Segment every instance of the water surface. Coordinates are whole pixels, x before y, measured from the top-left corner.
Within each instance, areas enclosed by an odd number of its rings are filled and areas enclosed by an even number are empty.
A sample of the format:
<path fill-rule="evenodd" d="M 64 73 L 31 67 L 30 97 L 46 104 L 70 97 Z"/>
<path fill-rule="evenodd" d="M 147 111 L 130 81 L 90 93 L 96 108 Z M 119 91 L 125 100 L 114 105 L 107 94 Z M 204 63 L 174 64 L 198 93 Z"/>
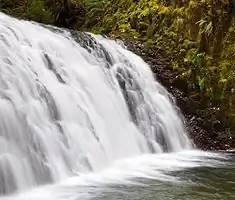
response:
<path fill-rule="evenodd" d="M 146 155 L 129 159 L 118 161 L 113 165 L 106 169 L 97 173 L 82 174 L 57 184 L 46 186 L 21 193 L 6 199 L 29 200 L 117 200 L 206 200 L 210 199 L 217 200 L 233 200 L 235 196 L 234 194 L 235 186 L 235 155 L 231 154 L 222 154 L 208 153 L 197 151 L 188 151 L 189 152 L 153 155 Z"/>

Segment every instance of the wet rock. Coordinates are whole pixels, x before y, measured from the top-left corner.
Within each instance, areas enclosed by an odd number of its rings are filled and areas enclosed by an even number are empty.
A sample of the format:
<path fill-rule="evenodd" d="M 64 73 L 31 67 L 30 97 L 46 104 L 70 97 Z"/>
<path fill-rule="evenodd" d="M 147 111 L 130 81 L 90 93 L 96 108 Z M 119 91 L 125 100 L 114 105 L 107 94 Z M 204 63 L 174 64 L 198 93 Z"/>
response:
<path fill-rule="evenodd" d="M 176 103 L 181 110 L 184 115 L 186 120 L 186 124 L 188 131 L 196 146 L 197 147 L 203 150 L 226 150 L 230 149 L 235 146 L 228 127 L 225 126 L 221 119 L 219 121 L 213 112 L 204 108 L 200 102 L 201 98 L 200 94 L 196 91 L 192 94 L 188 93 L 187 88 L 187 84 L 183 81 L 177 79 L 177 73 L 172 68 L 170 64 L 170 58 L 166 58 L 164 50 L 158 47 L 145 44 L 141 42 L 125 37 L 121 37 L 121 38 L 128 49 L 140 56 L 149 64 L 152 70 L 155 75 L 157 80 L 161 82 L 176 99 Z"/>

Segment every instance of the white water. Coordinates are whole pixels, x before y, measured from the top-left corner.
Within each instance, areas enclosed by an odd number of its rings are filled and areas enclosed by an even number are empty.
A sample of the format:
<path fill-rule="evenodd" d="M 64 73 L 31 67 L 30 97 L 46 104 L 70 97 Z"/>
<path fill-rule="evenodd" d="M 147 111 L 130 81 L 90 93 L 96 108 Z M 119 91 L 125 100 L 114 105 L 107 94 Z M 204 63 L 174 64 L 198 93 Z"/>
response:
<path fill-rule="evenodd" d="M 92 36 L 89 41 L 92 47 L 83 48 L 72 38 L 69 32 L 58 30 L 54 31 L 29 22 L 16 20 L 0 13 L 0 194 L 12 194 L 16 192 L 22 192 L 42 185 L 60 182 L 79 175 L 81 181 L 83 176 L 97 177 L 97 173 L 110 174 L 114 177 L 120 177 L 130 173 L 134 169 L 123 166 L 117 174 L 108 172 L 108 168 L 120 160 L 130 159 L 153 153 L 161 153 L 165 151 L 176 152 L 191 149 L 191 144 L 186 135 L 182 119 L 174 104 L 173 99 L 161 85 L 155 81 L 147 64 L 140 58 L 113 41 L 104 38 L 100 36 Z M 37 194 L 39 199 L 43 199 L 43 192 L 39 191 Z M 145 174 L 143 170 L 130 176 Z M 168 166 L 162 165 L 163 168 Z"/>
<path fill-rule="evenodd" d="M 121 160 L 114 162 L 112 166 L 105 169 L 97 173 L 80 174 L 80 175 L 66 180 L 53 185 L 48 185 L 36 188 L 30 191 L 25 192 L 12 196 L 0 198 L 2 200 L 79 200 L 91 200 L 95 199 L 99 200 L 103 200 L 102 196 L 106 193 L 113 191 L 113 193 L 117 192 L 122 193 L 123 187 L 141 187 L 143 191 L 148 191 L 148 182 L 154 181 L 157 187 L 166 183 L 184 188 L 184 186 L 197 186 L 197 183 L 183 179 L 182 181 L 180 176 L 173 176 L 168 173 L 178 173 L 188 169 L 199 168 L 201 167 L 218 168 L 225 166 L 229 164 L 229 159 L 225 155 L 219 154 L 196 151 L 185 151 L 183 152 L 164 154 L 152 154 Z M 122 199 L 131 200 L 128 193 L 121 197 L 115 196 L 114 197 L 111 192 L 105 199 L 111 200 L 114 199 Z M 111 191 L 108 192 L 106 191 L 111 186 Z M 155 199 L 150 197 L 145 199 Z M 176 199 L 180 199 L 178 195 Z M 163 186 L 163 191 L 166 186 Z"/>

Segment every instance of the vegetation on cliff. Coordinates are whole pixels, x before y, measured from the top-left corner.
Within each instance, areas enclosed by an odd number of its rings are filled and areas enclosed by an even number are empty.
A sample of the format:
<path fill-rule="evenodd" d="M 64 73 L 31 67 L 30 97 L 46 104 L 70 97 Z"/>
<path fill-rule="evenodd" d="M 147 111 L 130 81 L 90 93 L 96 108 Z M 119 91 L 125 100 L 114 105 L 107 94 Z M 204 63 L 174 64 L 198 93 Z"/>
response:
<path fill-rule="evenodd" d="M 110 5 L 104 9 L 102 20 L 99 21 L 91 27 L 93 31 L 99 31 L 103 33 L 120 34 L 130 35 L 135 38 L 160 47 L 169 55 L 172 65 L 172 70 L 177 72 L 175 84 L 182 90 L 190 95 L 198 104 L 199 112 L 205 109 L 202 115 L 206 119 L 219 119 L 220 123 L 214 123 L 218 126 L 224 125 L 230 128 L 234 136 L 235 126 L 234 112 L 235 110 L 235 47 L 234 43 L 235 39 L 235 0 L 180 0 L 176 1 L 158 0 L 153 1 L 143 0 L 136 1 L 132 0 L 122 0 L 118 1 L 112 0 Z"/>
<path fill-rule="evenodd" d="M 235 0 L 0 0 L 0 7 L 2 11 L 19 17 L 37 21 L 80 30 L 87 30 L 104 34 L 130 36 L 149 44 L 158 46 L 162 48 L 168 56 L 172 65 L 172 70 L 176 72 L 175 83 L 180 89 L 191 96 L 192 99 L 198 103 L 199 110 L 206 109 L 203 114 L 205 118 L 219 118 L 222 123 L 231 128 L 235 136 L 235 30 Z"/>

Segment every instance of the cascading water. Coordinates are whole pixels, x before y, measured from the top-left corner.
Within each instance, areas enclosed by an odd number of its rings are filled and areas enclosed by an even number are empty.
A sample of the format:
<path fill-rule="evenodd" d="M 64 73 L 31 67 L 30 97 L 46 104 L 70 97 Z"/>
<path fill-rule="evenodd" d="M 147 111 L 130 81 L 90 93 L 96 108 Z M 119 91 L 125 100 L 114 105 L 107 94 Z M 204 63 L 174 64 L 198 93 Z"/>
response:
<path fill-rule="evenodd" d="M 100 36 L 79 33 L 75 36 L 69 32 L 51 27 L 46 28 L 34 23 L 17 20 L 0 13 L 0 194 L 10 194 L 16 191 L 21 191 L 36 186 L 60 181 L 70 177 L 89 172 L 97 172 L 112 164 L 115 160 L 151 153 L 173 152 L 191 148 L 190 142 L 186 135 L 182 120 L 173 102 L 172 98 L 162 86 L 154 80 L 153 76 L 147 64 L 140 58 L 113 41 Z"/>

